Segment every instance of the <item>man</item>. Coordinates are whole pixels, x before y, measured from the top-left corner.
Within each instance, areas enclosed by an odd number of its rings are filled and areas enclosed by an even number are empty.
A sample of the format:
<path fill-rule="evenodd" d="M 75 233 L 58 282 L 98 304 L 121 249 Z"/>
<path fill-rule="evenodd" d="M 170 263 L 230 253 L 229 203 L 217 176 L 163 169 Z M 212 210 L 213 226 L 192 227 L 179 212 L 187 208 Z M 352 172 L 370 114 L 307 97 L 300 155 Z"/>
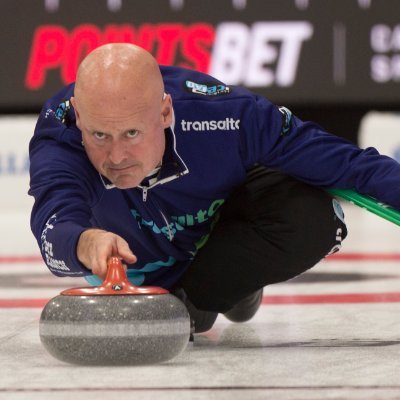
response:
<path fill-rule="evenodd" d="M 195 323 L 196 333 L 211 328 L 218 312 L 234 321 L 247 321 L 258 310 L 264 286 L 289 279 L 307 270 L 332 251 L 336 251 L 347 232 L 340 207 L 322 188 L 352 188 L 375 197 L 400 209 L 400 167 L 394 160 L 380 155 L 373 149 L 362 150 L 340 138 L 330 135 L 314 124 L 300 121 L 291 112 L 241 88 L 229 87 L 209 76 L 193 71 L 172 67 L 159 67 L 153 57 L 141 48 L 128 44 L 113 44 L 100 47 L 87 56 L 79 67 L 76 83 L 68 86 L 46 103 L 40 115 L 30 146 L 31 170 L 30 194 L 35 197 L 31 225 L 48 268 L 57 276 L 85 276 L 90 283 L 98 283 L 105 277 L 108 257 L 117 256 L 124 260 L 129 278 L 135 284 L 156 285 L 170 289 L 184 300 Z"/>

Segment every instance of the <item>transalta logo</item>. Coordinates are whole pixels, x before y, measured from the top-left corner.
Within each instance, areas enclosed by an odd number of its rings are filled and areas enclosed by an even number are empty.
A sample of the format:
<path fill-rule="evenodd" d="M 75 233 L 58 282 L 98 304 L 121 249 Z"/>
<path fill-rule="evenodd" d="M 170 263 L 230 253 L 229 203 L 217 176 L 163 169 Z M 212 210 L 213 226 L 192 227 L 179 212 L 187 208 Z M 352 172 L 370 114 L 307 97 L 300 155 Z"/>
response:
<path fill-rule="evenodd" d="M 117 25 L 106 25 L 103 29 L 91 23 L 79 25 L 70 31 L 59 25 L 43 25 L 38 27 L 34 33 L 25 79 L 25 85 L 28 90 L 39 90 L 46 86 L 46 80 L 50 71 L 56 71 L 64 85 L 74 81 L 79 63 L 90 51 L 103 44 L 115 42 L 135 43 L 151 52 L 161 65 L 175 65 L 208 73 L 228 84 L 242 84 L 252 87 L 278 86 L 287 87 L 295 83 L 303 45 L 313 37 L 313 25 L 307 21 L 282 21 L 280 22 L 256 22 L 250 26 L 241 22 L 225 22 L 216 26 L 203 22 L 188 24 L 175 23 L 145 24 L 134 26 L 129 24 Z"/>

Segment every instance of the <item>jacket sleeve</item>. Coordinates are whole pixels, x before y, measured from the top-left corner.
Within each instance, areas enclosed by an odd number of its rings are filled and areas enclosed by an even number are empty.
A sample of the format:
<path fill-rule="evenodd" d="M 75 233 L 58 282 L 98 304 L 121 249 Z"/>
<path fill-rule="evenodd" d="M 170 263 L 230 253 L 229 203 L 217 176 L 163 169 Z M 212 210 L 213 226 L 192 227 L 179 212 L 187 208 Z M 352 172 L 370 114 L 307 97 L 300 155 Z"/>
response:
<path fill-rule="evenodd" d="M 85 152 L 56 139 L 66 135 L 79 135 L 77 130 L 72 131 L 54 118 L 46 118 L 43 112 L 40 117 L 33 137 L 30 144 L 30 185 L 29 194 L 33 196 L 35 200 L 31 215 L 31 229 L 38 242 L 43 259 L 52 273 L 58 276 L 77 276 L 86 275 L 91 272 L 77 259 L 76 248 L 80 234 L 92 225 L 90 204 L 94 197 L 90 192 L 90 171 L 92 167 L 86 159 Z"/>
<path fill-rule="evenodd" d="M 264 98 L 256 96 L 245 134 L 244 145 L 248 163 L 259 163 L 268 167 L 278 169 L 296 178 L 312 185 L 327 188 L 353 189 L 362 194 L 369 195 L 400 210 L 400 164 L 391 158 L 379 154 L 375 148 L 361 149 L 349 141 L 328 133 L 316 124 L 311 122 L 304 122 L 292 115 L 289 110 L 277 107 Z"/>

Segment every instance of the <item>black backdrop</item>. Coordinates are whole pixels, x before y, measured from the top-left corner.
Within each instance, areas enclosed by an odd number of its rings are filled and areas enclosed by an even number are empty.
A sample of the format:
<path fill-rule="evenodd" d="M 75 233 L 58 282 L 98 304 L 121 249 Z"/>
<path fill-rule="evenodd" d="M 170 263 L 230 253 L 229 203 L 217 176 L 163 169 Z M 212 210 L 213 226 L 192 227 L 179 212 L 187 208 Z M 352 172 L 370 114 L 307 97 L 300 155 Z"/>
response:
<path fill-rule="evenodd" d="M 104 43 L 124 41 L 137 43 L 151 51 L 160 63 L 180 65 L 214 74 L 231 84 L 244 85 L 277 103 L 289 107 L 302 119 L 312 119 L 334 133 L 355 141 L 360 118 L 370 109 L 387 110 L 398 110 L 400 101 L 400 0 L 111 0 L 0 0 L 2 32 L 0 38 L 2 61 L 0 72 L 0 113 L 38 112 L 44 100 L 65 84 L 73 80 L 78 63 L 90 50 Z"/>

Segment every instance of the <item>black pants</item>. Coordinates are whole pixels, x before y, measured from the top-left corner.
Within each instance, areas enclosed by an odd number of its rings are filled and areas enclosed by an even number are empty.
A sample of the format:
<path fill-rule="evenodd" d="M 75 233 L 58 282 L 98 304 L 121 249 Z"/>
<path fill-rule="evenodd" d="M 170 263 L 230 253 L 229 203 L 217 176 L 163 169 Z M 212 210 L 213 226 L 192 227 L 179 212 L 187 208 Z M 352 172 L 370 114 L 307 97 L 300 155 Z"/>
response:
<path fill-rule="evenodd" d="M 205 246 L 198 253 L 192 264 L 181 279 L 180 284 L 190 300 L 198 309 L 223 313 L 231 309 L 238 301 L 266 285 L 288 280 L 311 268 L 329 253 L 338 250 L 342 239 L 346 238 L 347 230 L 342 217 L 333 204 L 335 200 L 323 190 L 302 183 L 278 171 L 267 170 L 263 167 L 257 167 L 249 173 L 246 183 L 233 193 L 221 209 L 221 217 Z"/>

